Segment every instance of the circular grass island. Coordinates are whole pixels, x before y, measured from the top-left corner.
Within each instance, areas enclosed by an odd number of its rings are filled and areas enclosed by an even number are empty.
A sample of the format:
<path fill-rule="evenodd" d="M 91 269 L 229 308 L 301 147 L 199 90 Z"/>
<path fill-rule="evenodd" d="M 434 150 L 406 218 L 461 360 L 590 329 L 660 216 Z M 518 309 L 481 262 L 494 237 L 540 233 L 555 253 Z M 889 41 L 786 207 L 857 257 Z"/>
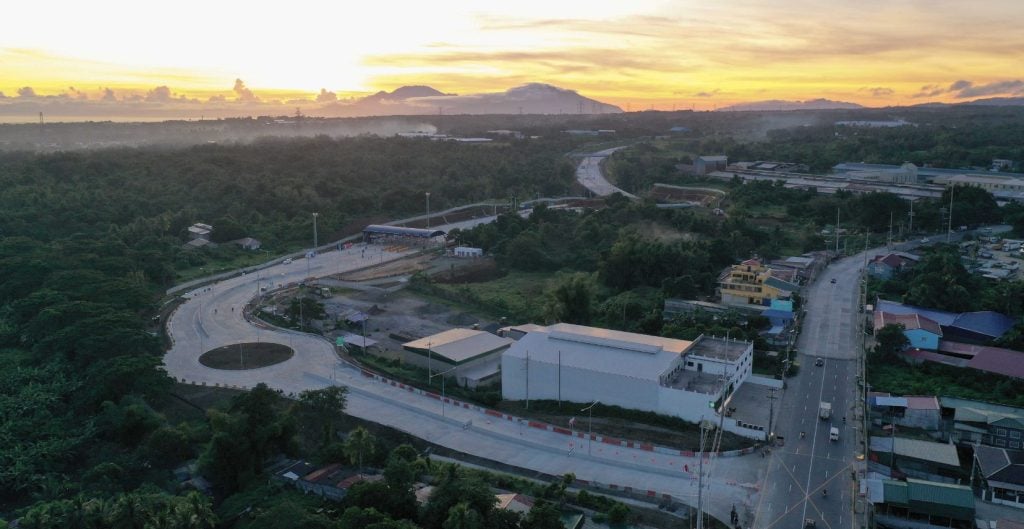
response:
<path fill-rule="evenodd" d="M 213 369 L 230 370 L 245 370 L 261 368 L 281 363 L 291 358 L 294 354 L 294 350 L 287 346 L 281 344 L 261 342 L 262 343 L 240 343 L 219 347 L 206 352 L 201 355 L 199 360 L 202 365 Z"/>

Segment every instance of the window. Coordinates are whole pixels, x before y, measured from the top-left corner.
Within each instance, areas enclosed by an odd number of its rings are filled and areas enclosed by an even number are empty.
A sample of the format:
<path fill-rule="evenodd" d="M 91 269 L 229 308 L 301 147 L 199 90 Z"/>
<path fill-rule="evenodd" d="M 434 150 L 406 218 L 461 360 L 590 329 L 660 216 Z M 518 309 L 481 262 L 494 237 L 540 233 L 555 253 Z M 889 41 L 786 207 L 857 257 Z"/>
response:
<path fill-rule="evenodd" d="M 1006 447 L 1007 445 L 1006 440 L 1002 439 L 995 439 L 995 446 L 1000 447 Z"/>
<path fill-rule="evenodd" d="M 1006 437 L 1007 435 L 1007 430 L 1004 428 L 996 428 L 996 436 L 1002 437 Z"/>
<path fill-rule="evenodd" d="M 1014 449 L 1018 449 L 1021 447 L 1021 443 L 1018 441 L 1013 441 L 1009 442 L 1009 447 Z"/>
<path fill-rule="evenodd" d="M 1020 439 L 1021 437 L 1021 432 L 1017 430 L 1010 430 L 1009 435 L 1010 439 Z"/>
<path fill-rule="evenodd" d="M 694 362 L 690 361 L 688 361 L 686 365 L 689 367 L 693 367 L 694 366 Z"/>

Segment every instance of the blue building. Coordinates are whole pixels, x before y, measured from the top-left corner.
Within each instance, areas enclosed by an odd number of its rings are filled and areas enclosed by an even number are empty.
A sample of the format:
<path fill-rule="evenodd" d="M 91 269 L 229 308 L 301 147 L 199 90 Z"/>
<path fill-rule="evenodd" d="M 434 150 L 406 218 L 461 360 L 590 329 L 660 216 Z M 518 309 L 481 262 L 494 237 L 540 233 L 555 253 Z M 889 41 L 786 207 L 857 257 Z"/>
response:
<path fill-rule="evenodd" d="M 939 349 L 939 341 L 943 336 L 942 328 L 938 323 L 926 317 L 916 314 L 898 314 L 876 311 L 874 315 L 874 329 L 876 333 L 886 325 L 903 325 L 904 333 L 910 343 L 909 347 L 934 351 Z"/>

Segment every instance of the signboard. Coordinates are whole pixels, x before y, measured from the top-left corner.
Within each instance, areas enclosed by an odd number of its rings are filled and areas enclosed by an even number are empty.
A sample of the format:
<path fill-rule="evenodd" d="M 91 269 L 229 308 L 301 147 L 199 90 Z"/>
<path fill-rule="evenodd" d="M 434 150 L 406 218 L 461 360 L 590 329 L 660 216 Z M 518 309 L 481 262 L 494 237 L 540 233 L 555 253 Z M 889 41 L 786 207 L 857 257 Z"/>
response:
<path fill-rule="evenodd" d="M 341 347 L 341 346 L 345 346 L 345 338 L 340 336 L 336 338 L 336 346 Z"/>

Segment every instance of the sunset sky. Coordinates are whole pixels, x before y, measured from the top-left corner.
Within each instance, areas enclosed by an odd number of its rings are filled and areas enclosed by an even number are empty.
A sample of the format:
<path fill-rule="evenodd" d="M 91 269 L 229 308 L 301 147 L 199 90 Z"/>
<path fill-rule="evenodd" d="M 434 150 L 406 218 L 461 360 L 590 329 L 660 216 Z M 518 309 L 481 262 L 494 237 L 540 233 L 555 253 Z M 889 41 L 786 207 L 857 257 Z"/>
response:
<path fill-rule="evenodd" d="M 4 6 L 0 32 L 0 90 L 7 100 L 33 94 L 98 100 L 144 93 L 166 85 L 173 97 L 281 100 L 312 98 L 324 88 L 341 98 L 409 84 L 425 84 L 452 93 L 495 92 L 528 82 L 548 82 L 624 108 L 713 108 L 738 102 L 771 99 L 801 100 L 820 97 L 877 106 L 1024 94 L 1024 1 L 1018 0 L 765 0 L 591 1 L 527 0 L 504 2 L 476 0 L 388 1 L 380 2 L 304 1 L 267 4 L 221 0 L 155 3 L 115 0 L 12 2 Z M 236 77 L 251 91 L 232 91 Z"/>

